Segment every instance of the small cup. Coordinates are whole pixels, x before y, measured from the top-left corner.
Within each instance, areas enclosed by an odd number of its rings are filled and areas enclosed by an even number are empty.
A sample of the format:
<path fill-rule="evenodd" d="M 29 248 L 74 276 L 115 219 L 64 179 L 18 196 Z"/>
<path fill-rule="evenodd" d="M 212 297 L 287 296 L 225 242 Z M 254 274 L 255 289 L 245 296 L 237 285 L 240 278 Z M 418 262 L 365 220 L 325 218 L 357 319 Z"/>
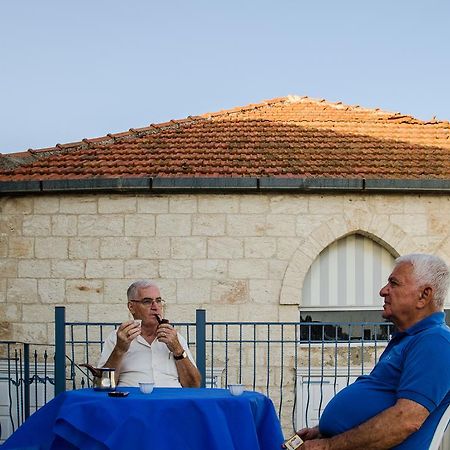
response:
<path fill-rule="evenodd" d="M 229 390 L 232 395 L 237 396 L 241 395 L 244 391 L 244 385 L 242 384 L 229 384 L 228 387 Z"/>
<path fill-rule="evenodd" d="M 154 385 L 154 383 L 150 382 L 141 382 L 139 383 L 140 391 L 144 394 L 149 394 L 153 391 Z"/>

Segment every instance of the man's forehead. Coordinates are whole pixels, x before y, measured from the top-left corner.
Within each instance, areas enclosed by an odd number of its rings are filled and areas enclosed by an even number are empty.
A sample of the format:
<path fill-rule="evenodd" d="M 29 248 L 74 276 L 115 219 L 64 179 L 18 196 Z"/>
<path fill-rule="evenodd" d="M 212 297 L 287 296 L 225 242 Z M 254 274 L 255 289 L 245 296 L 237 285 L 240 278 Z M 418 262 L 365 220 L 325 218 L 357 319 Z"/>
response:
<path fill-rule="evenodd" d="M 150 297 L 155 298 L 160 297 L 160 291 L 158 287 L 156 286 L 150 286 L 148 287 L 140 288 L 138 291 L 140 295 L 146 297 Z"/>
<path fill-rule="evenodd" d="M 403 262 L 394 267 L 394 268 L 389 278 L 396 278 L 401 279 L 413 277 L 413 267 L 411 263 Z"/>

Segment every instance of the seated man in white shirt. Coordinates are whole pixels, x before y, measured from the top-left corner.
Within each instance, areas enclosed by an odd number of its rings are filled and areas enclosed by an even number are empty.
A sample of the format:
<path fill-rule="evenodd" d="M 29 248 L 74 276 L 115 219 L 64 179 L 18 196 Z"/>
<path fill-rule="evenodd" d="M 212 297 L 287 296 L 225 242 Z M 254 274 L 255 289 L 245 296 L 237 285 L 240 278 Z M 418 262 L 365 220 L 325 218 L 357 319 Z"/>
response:
<path fill-rule="evenodd" d="M 185 339 L 165 320 L 161 320 L 163 316 L 164 301 L 161 297 L 159 288 L 152 282 L 148 280 L 140 280 L 131 284 L 127 291 L 128 308 L 135 320 L 129 320 L 123 323 L 107 337 L 97 367 L 116 368 L 116 378 L 118 386 L 138 386 L 140 382 L 154 382 L 156 387 L 200 387 L 201 377 Z"/>

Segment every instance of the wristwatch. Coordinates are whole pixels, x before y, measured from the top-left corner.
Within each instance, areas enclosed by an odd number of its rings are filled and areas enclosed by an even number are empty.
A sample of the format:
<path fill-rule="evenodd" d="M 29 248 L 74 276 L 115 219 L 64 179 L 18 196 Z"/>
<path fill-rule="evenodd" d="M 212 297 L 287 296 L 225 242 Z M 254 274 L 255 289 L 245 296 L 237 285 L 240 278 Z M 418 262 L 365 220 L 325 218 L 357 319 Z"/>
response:
<path fill-rule="evenodd" d="M 186 358 L 187 356 L 186 351 L 184 351 L 179 355 L 177 355 L 173 354 L 174 359 L 177 360 L 181 360 Z"/>

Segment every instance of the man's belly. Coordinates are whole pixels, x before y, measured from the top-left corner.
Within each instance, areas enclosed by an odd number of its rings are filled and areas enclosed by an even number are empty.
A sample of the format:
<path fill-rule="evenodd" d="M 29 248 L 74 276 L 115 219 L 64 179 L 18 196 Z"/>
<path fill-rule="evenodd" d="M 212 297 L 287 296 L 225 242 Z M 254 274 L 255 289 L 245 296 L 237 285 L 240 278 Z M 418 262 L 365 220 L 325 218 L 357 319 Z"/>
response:
<path fill-rule="evenodd" d="M 321 416 L 319 424 L 320 432 L 325 436 L 333 436 L 348 430 L 364 422 L 386 409 L 394 405 L 397 400 L 395 392 L 382 385 L 374 385 L 374 383 L 365 379 L 360 379 L 337 393 L 335 397 L 331 400 L 325 408 Z"/>

